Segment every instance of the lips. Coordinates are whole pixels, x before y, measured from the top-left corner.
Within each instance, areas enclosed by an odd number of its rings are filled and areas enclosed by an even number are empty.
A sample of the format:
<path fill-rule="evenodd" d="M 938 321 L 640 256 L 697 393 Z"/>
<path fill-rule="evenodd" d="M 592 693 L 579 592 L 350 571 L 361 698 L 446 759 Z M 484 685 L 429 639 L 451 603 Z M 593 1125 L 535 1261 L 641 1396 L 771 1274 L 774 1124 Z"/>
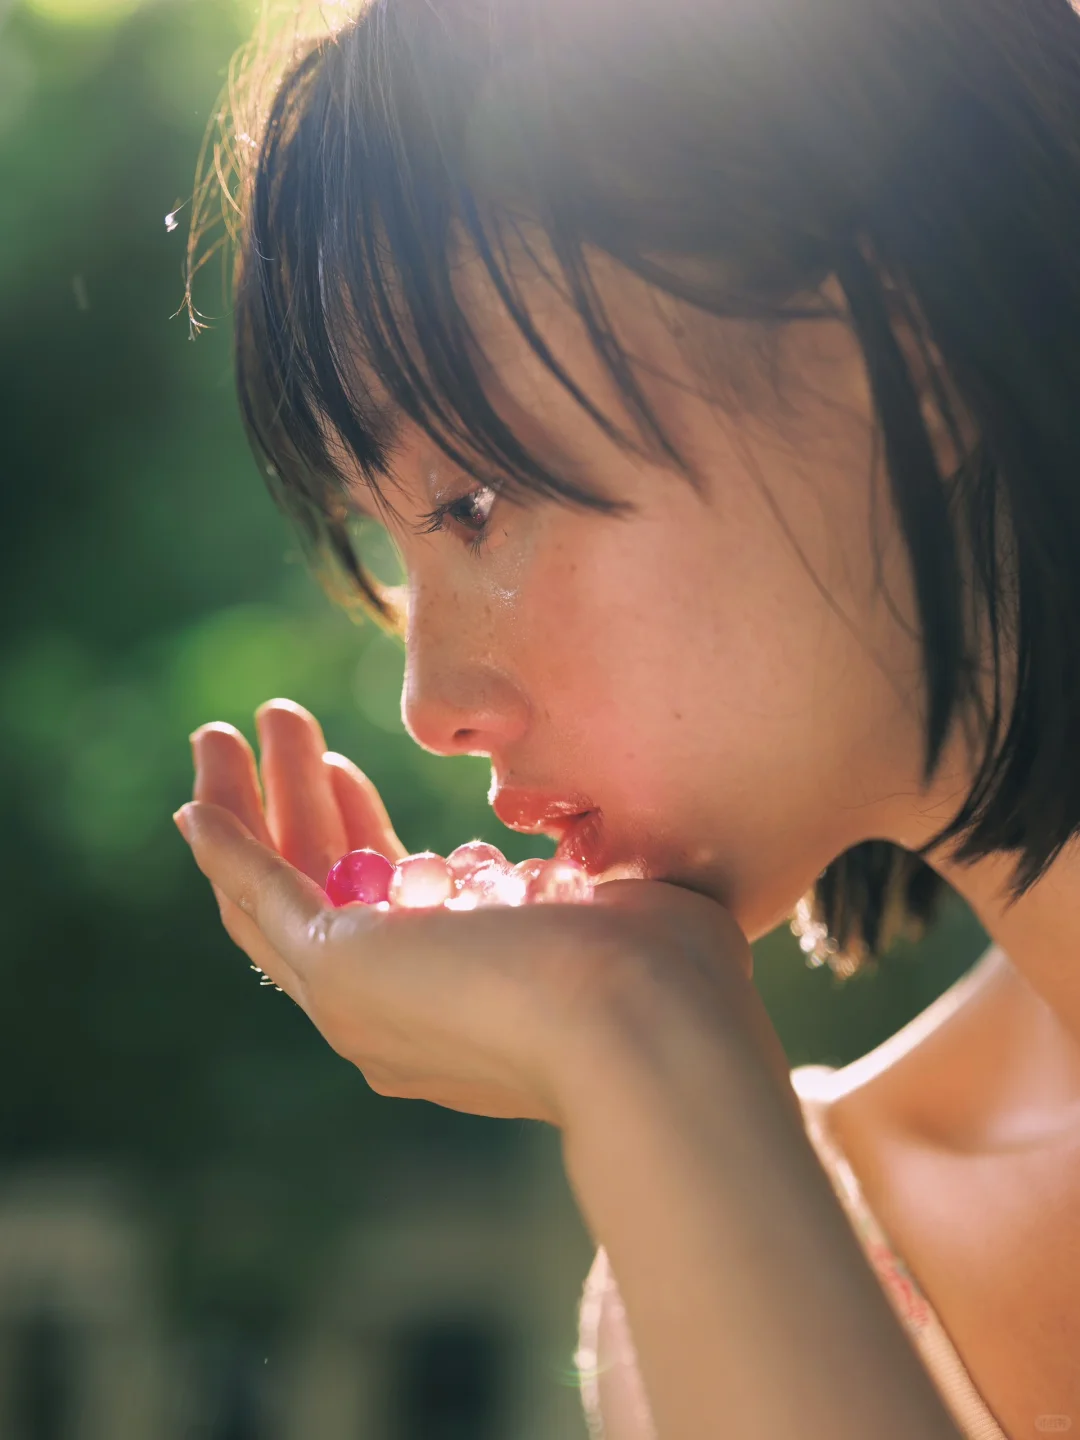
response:
<path fill-rule="evenodd" d="M 523 833 L 544 834 L 558 841 L 556 857 L 570 858 L 590 869 L 589 858 L 594 856 L 599 839 L 600 811 L 587 796 L 577 792 L 569 795 L 553 796 L 550 792 L 503 788 L 491 797 L 492 809 L 507 827 Z"/>
<path fill-rule="evenodd" d="M 597 808 L 588 797 L 576 792 L 562 795 L 521 788 L 501 788 L 489 797 L 494 812 L 507 827 L 523 833 L 543 833 L 558 838 L 568 821 Z"/>
<path fill-rule="evenodd" d="M 594 810 L 575 817 L 563 831 L 556 850 L 556 858 L 575 861 L 591 874 L 596 874 L 603 868 L 600 856 L 602 832 L 602 817 L 600 811 Z"/>

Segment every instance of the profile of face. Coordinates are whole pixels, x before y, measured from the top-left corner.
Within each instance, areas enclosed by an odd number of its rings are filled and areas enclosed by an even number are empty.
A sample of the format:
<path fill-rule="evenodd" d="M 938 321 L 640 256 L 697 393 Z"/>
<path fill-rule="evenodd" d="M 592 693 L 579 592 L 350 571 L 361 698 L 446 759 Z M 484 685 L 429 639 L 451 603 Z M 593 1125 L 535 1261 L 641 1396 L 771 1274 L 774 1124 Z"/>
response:
<path fill-rule="evenodd" d="M 417 429 L 405 428 L 393 462 L 390 529 L 405 567 L 408 620 L 402 716 L 413 739 L 432 753 L 489 756 L 493 792 L 536 791 L 600 811 L 590 863 L 599 873 L 669 880 L 709 894 L 728 907 L 751 939 L 777 925 L 832 858 L 868 837 L 917 844 L 946 818 L 942 798 L 954 792 L 947 763 L 933 796 L 922 794 L 924 715 L 922 656 L 909 564 L 875 443 L 866 362 L 842 319 L 791 322 L 767 331 L 755 322 L 707 319 L 607 263 L 597 270 L 609 310 L 658 416 L 689 467 L 682 474 L 657 452 L 634 453 L 609 436 L 537 358 L 474 266 L 462 265 L 463 300 L 487 361 L 489 399 L 518 436 L 547 467 L 630 507 L 616 516 L 532 496 L 519 504 L 457 468 Z M 630 430 L 627 412 L 570 306 L 536 275 L 524 278 L 534 319 L 551 350 L 603 413 Z M 454 501 L 438 533 L 422 533 L 416 517 Z M 357 508 L 374 509 L 358 481 Z"/>

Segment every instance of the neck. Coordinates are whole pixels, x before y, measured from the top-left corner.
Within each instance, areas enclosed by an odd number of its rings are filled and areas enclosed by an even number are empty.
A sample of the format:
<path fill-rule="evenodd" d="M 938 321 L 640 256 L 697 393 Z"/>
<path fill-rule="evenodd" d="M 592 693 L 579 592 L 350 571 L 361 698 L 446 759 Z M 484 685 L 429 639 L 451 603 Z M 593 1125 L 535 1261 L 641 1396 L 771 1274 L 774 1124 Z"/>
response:
<path fill-rule="evenodd" d="M 1080 1056 L 1080 846 L 1064 849 L 1044 876 L 1019 900 L 1012 902 L 1009 888 L 1014 868 L 1012 856 L 991 856 L 964 867 L 949 861 L 934 861 L 935 870 L 965 899 L 993 941 L 1004 952 L 1015 974 L 1027 983 L 1033 1014 L 1047 1008 L 1059 1027 L 1074 1043 Z"/>
<path fill-rule="evenodd" d="M 934 866 L 969 904 L 995 943 L 973 973 L 971 1000 L 956 1009 L 923 1050 L 920 1074 L 929 1069 L 931 1083 L 921 1088 L 934 1095 L 934 1127 L 958 1137 L 960 1148 L 1045 1145 L 1075 1133 L 1080 1119 L 1080 857 L 1061 855 L 1050 872 L 1017 903 L 1009 904 L 1010 865 L 997 856 L 963 868 L 939 862 Z"/>
<path fill-rule="evenodd" d="M 1080 841 L 1065 847 L 1039 881 L 1015 902 L 1011 893 L 1016 857 L 1005 854 L 993 855 L 968 864 L 958 864 L 944 847 L 927 857 L 932 867 L 965 900 L 997 948 L 1007 957 L 1008 967 L 1026 986 L 1031 1006 L 1048 1010 L 1053 1021 L 1074 1043 L 1080 1056 Z M 932 791 L 895 797 L 891 815 L 882 815 L 882 833 L 911 851 L 928 842 L 955 812 L 970 783 L 958 741 L 942 762 Z"/>
<path fill-rule="evenodd" d="M 971 996 L 921 1049 L 926 1060 L 936 1057 L 943 1067 L 935 1092 L 940 1106 L 955 1090 L 964 1125 L 976 1131 L 975 1113 L 1000 1132 L 999 1120 L 1014 1135 L 1052 1134 L 1066 1124 L 1074 1126 L 1080 1104 L 1080 842 L 1063 850 L 1042 878 L 1014 903 L 1011 894 L 1015 857 L 997 854 L 963 866 L 940 853 L 929 860 L 935 870 L 968 904 L 994 944 L 972 976 Z M 926 797 L 884 832 L 911 850 L 926 842 L 944 821 L 959 788 L 954 786 L 928 806 Z"/>
<path fill-rule="evenodd" d="M 1011 963 L 1080 1048 L 1080 846 L 1064 850 L 1046 873 L 1018 900 L 1012 900 L 1009 891 L 1015 862 L 1007 855 L 992 855 L 971 865 L 957 865 L 949 861 L 935 861 L 935 869 L 969 905 L 996 946 L 1003 950 Z"/>

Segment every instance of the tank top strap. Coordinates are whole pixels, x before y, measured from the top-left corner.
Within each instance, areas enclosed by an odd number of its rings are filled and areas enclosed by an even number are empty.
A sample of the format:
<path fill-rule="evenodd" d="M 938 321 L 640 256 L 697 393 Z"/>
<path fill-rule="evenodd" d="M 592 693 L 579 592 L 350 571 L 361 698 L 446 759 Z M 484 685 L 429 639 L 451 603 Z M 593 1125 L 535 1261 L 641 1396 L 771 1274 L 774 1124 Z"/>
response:
<path fill-rule="evenodd" d="M 903 1259 L 899 1256 L 867 1203 L 857 1176 L 839 1146 L 827 1121 L 827 1108 L 837 1091 L 835 1067 L 808 1064 L 791 1070 L 791 1081 L 801 1104 L 806 1131 L 850 1223 L 878 1279 L 942 1397 L 967 1440 L 1009 1440 L 982 1399 L 941 1322 Z"/>

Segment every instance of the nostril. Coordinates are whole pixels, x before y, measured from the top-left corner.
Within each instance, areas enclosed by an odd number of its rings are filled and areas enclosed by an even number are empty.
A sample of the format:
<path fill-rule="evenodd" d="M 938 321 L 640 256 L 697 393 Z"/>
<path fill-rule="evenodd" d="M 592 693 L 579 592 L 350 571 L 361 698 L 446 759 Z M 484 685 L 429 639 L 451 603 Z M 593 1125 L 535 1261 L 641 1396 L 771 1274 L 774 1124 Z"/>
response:
<path fill-rule="evenodd" d="M 487 757 L 490 753 L 492 746 L 483 744 L 484 736 L 480 730 L 472 728 L 463 728 L 456 731 L 453 738 L 454 748 L 457 753 L 462 754 Z"/>

